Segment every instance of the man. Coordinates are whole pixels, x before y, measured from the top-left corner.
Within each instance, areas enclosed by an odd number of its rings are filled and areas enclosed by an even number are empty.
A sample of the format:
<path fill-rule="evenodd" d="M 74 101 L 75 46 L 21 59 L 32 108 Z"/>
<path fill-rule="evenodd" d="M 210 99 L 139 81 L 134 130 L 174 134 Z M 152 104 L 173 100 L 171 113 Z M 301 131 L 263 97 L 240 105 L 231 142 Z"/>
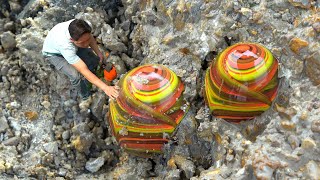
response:
<path fill-rule="evenodd" d="M 48 60 L 59 71 L 67 75 L 71 82 L 72 86 L 76 88 L 80 94 L 81 98 L 84 100 L 88 99 L 91 94 L 88 87 L 90 82 L 102 90 L 112 99 L 117 98 L 119 86 L 109 86 L 99 79 L 94 73 L 99 61 L 103 61 L 103 55 L 100 51 L 94 38 L 91 33 L 91 27 L 84 20 L 76 19 L 65 22 L 59 23 L 50 30 L 44 42 L 42 52 L 46 60 Z M 91 51 L 93 50 L 96 54 L 96 55 Z M 88 47 L 92 47 L 92 50 Z"/>

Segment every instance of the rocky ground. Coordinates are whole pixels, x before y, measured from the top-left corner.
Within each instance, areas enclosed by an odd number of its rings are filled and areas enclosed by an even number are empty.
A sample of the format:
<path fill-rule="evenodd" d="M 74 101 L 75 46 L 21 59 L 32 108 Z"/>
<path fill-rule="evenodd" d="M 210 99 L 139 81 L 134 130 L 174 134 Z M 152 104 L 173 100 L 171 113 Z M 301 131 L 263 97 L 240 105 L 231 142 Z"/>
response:
<path fill-rule="evenodd" d="M 90 0 L 86 1 L 66 0 L 0 0 L 0 106 L 0 179 L 173 179 L 320 179 L 320 56 L 320 0 L 226 0 L 222 1 L 206 0 L 152 0 L 148 1 L 138 0 Z M 120 75 L 141 64 L 152 63 L 164 64 L 175 72 L 182 80 L 186 87 L 184 95 L 191 105 L 189 112 L 164 150 L 164 154 L 149 158 L 141 158 L 130 155 L 120 149 L 111 135 L 106 115 L 108 111 L 108 99 L 104 93 L 95 88 L 91 102 L 79 104 L 79 99 L 65 76 L 56 72 L 41 55 L 42 44 L 47 32 L 56 24 L 76 17 L 90 21 L 94 29 L 93 33 L 99 43 L 100 48 L 111 52 L 110 60 L 114 62 Z M 252 121 L 239 124 L 231 124 L 210 115 L 202 94 L 204 73 L 210 63 L 229 43 L 233 44 L 238 42 L 255 42 L 265 45 L 279 59 L 281 84 L 278 97 L 272 108 Z"/>

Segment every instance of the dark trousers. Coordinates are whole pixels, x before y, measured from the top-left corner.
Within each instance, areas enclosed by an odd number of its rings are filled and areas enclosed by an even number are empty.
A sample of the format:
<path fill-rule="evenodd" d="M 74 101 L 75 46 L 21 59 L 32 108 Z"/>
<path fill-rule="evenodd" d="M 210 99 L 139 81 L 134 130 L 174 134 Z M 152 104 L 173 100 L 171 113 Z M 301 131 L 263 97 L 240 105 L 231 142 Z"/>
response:
<path fill-rule="evenodd" d="M 80 94 L 81 98 L 85 99 L 86 98 L 90 96 L 90 84 L 78 71 L 61 56 L 57 55 L 53 55 L 53 56 L 46 57 L 46 58 L 51 64 L 55 66 L 55 69 L 61 72 L 67 76 L 69 78 L 72 85 Z M 95 74 L 95 72 L 99 62 L 99 57 L 95 55 L 95 53 L 89 48 L 79 48 L 77 52 L 77 54 L 84 62 L 87 66 L 90 71 Z"/>

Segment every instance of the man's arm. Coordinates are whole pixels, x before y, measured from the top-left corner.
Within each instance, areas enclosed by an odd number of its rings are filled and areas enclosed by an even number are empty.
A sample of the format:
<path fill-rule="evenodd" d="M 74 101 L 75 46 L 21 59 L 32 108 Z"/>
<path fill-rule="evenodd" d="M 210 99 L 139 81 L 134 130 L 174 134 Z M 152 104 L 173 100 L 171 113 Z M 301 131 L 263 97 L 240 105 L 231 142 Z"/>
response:
<path fill-rule="evenodd" d="M 112 99 L 113 99 L 117 98 L 118 94 L 118 91 L 119 87 L 117 86 L 109 86 L 107 85 L 102 81 L 88 69 L 87 65 L 81 60 L 74 64 L 72 64 L 75 69 L 81 73 L 88 81 L 95 85 L 102 90 Z"/>
<path fill-rule="evenodd" d="M 91 33 L 90 42 L 90 44 L 89 45 L 98 56 L 100 59 L 101 62 L 103 59 L 103 55 L 98 47 L 97 43 L 95 39 Z"/>

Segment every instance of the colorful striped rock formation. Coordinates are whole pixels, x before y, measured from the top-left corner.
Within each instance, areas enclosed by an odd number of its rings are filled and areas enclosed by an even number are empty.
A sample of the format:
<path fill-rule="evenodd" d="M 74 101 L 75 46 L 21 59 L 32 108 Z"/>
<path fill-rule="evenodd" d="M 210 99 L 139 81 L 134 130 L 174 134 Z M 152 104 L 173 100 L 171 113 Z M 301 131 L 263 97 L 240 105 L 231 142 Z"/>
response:
<path fill-rule="evenodd" d="M 207 70 L 205 80 L 205 99 L 213 115 L 224 119 L 231 122 L 239 122 L 243 120 L 250 120 L 267 110 L 271 105 L 276 96 L 278 87 L 278 61 L 272 54 L 270 51 L 261 45 L 254 43 L 239 43 L 226 48 L 216 59 Z"/>
<path fill-rule="evenodd" d="M 184 90 L 184 86 L 174 72 L 162 65 L 145 65 L 133 69 L 120 79 L 119 85 L 120 89 L 119 96 L 116 101 L 111 101 L 110 103 L 109 120 L 113 135 L 115 136 L 120 146 L 130 153 L 135 155 L 144 156 L 149 156 L 155 153 L 160 153 L 164 143 L 168 142 L 168 139 L 172 134 L 185 115 L 189 107 L 183 98 L 182 94 Z"/>

